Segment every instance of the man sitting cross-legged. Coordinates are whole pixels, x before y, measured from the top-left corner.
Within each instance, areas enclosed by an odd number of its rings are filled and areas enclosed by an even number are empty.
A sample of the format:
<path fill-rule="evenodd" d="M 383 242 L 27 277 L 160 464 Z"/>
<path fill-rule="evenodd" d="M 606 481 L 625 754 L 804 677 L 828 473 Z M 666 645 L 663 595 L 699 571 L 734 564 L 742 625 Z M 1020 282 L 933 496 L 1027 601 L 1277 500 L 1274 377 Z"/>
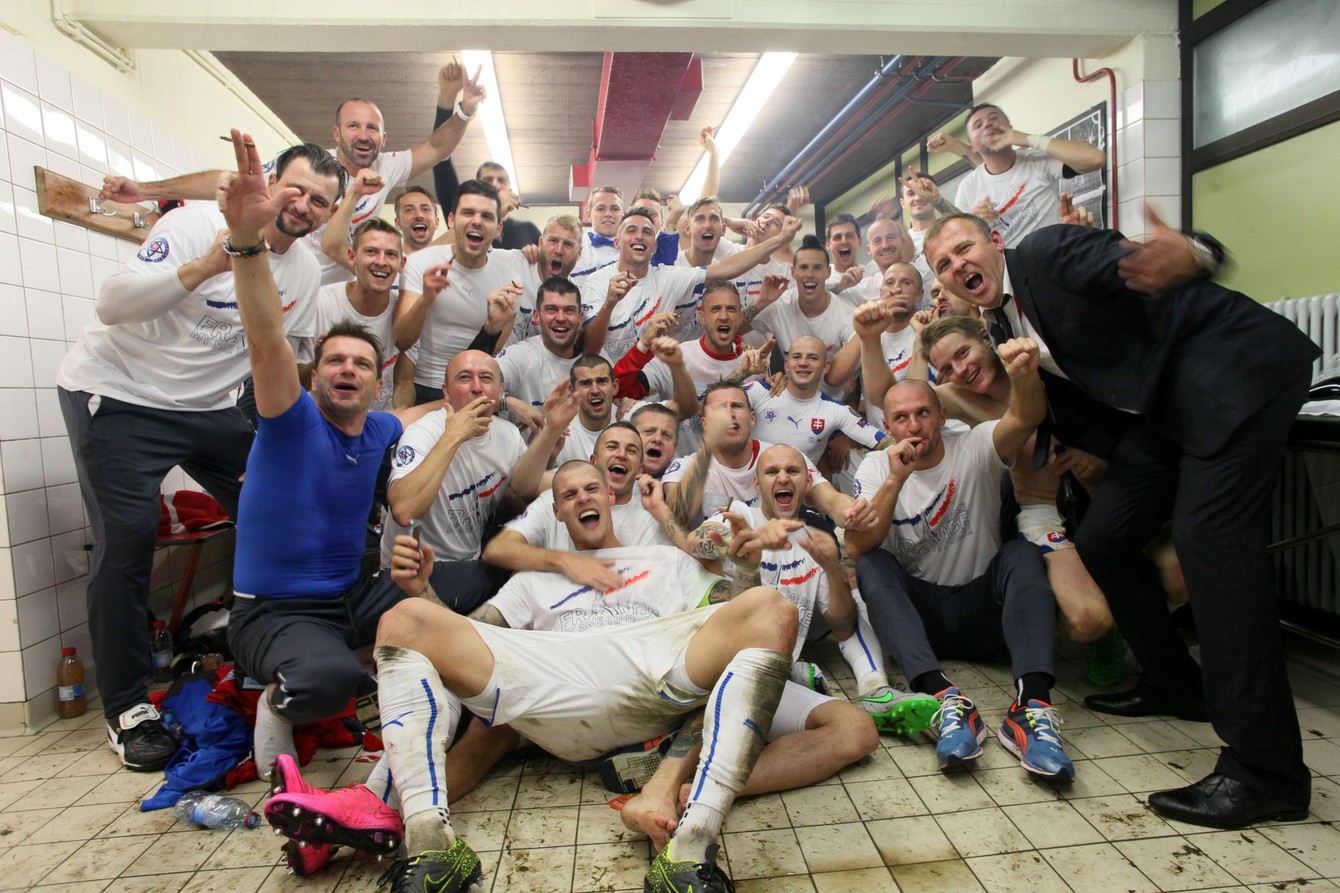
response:
<path fill-rule="evenodd" d="M 584 630 L 580 633 L 505 629 L 474 621 L 416 598 L 424 605 L 386 615 L 379 629 L 377 652 L 383 740 L 404 817 L 408 856 L 394 867 L 392 891 L 468 889 L 480 880 L 480 861 L 450 827 L 444 760 L 463 705 L 490 723 L 508 723 L 551 754 L 581 762 L 672 729 L 682 717 L 706 703 L 705 752 L 684 817 L 647 874 L 646 890 L 730 890 L 730 881 L 715 863 L 718 836 L 725 816 L 762 750 L 788 672 L 797 626 L 797 610 L 775 590 L 757 587 L 722 605 L 687 611 L 724 583 L 675 550 L 620 549 L 611 526 L 611 491 L 602 474 L 587 462 L 569 462 L 554 477 L 555 504 L 578 548 L 599 549 L 629 567 L 622 587 L 608 593 L 574 585 L 561 575 L 520 574 L 502 592 L 523 618 L 526 609 L 563 602 L 561 629 Z M 407 593 L 427 590 L 433 554 L 403 537 L 396 544 L 393 574 Z M 603 625 L 620 614 L 650 618 L 628 625 Z M 679 612 L 658 618 L 666 604 Z"/>

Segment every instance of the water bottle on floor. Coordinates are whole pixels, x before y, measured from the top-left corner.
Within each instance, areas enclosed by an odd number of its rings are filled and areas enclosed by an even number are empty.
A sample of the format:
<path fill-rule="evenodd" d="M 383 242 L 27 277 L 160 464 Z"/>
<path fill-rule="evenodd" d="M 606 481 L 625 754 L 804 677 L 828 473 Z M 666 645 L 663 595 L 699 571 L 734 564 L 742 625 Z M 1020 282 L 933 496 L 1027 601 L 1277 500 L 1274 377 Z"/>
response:
<path fill-rule="evenodd" d="M 178 821 L 190 822 L 208 829 L 231 830 L 240 828 L 255 829 L 260 825 L 260 816 L 246 803 L 237 799 L 197 790 L 186 793 L 178 801 L 174 809 Z"/>
<path fill-rule="evenodd" d="M 151 680 L 157 682 L 164 682 L 171 681 L 172 675 L 171 669 L 174 655 L 172 636 L 162 620 L 154 620 L 151 635 L 151 651 L 152 663 Z"/>

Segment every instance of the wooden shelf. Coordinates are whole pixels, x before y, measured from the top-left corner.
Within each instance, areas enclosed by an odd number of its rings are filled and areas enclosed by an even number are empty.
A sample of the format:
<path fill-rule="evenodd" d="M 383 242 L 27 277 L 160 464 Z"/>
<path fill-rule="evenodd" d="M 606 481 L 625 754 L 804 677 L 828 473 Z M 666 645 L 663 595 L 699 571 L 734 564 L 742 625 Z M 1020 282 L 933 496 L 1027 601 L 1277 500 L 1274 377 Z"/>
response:
<path fill-rule="evenodd" d="M 99 189 L 69 178 L 39 166 L 34 166 L 39 210 L 45 216 L 82 226 L 137 243 L 142 242 L 160 215 L 157 210 L 151 211 L 143 205 L 98 200 Z"/>

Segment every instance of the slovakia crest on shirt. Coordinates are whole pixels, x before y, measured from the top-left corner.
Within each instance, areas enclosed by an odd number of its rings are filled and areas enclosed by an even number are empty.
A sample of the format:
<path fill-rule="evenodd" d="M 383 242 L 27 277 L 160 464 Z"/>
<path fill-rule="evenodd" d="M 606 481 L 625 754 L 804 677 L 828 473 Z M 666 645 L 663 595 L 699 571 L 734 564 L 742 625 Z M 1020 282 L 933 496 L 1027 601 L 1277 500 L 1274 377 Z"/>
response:
<path fill-rule="evenodd" d="M 810 421 L 810 427 L 813 434 L 817 436 L 821 435 L 825 428 L 826 420 L 821 418 L 812 418 Z"/>
<path fill-rule="evenodd" d="M 168 257 L 170 250 L 169 244 L 166 238 L 159 235 L 144 245 L 136 256 L 140 261 L 154 263 L 161 262 Z"/>

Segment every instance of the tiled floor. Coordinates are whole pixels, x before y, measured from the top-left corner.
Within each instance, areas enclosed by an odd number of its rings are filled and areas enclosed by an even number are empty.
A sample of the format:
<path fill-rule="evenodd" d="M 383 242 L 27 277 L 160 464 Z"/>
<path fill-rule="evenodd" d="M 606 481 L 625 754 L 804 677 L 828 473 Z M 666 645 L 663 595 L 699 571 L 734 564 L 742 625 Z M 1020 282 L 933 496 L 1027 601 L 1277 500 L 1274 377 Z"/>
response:
<path fill-rule="evenodd" d="M 1220 832 L 1162 821 L 1142 805 L 1145 792 L 1197 779 L 1213 765 L 1216 740 L 1208 725 L 1162 720 L 1126 720 L 1089 713 L 1077 704 L 1091 689 L 1076 662 L 1064 660 L 1056 694 L 1078 780 L 1060 790 L 1031 780 L 993 739 L 975 770 L 945 776 L 936 770 L 930 745 L 885 736 L 877 753 L 823 786 L 739 802 L 725 829 L 725 854 L 739 891 L 824 893 L 901 891 L 1340 890 L 1340 761 L 1340 678 L 1333 656 L 1291 661 L 1308 763 L 1315 774 L 1312 815 L 1307 823 L 1262 826 L 1242 832 Z M 385 865 L 345 856 L 314 879 L 291 878 L 279 862 L 279 840 L 265 830 L 221 833 L 176 826 L 169 811 L 140 813 L 136 802 L 158 786 L 159 779 L 119 770 L 93 714 L 27 738 L 0 739 L 0 889 L 132 893 L 372 890 Z M 491 890 L 524 893 L 639 890 L 648 859 L 647 843 L 624 830 L 597 779 L 537 755 L 512 760 L 454 809 L 454 825 L 483 857 Z M 995 665 L 954 665 L 949 675 L 978 701 L 992 727 L 1010 701 L 1008 671 Z M 370 767 L 353 751 L 321 752 L 306 773 L 312 783 L 334 785 L 362 779 Z M 834 648 L 819 647 L 815 654 L 838 683 L 851 683 Z M 259 802 L 265 791 L 253 783 L 238 794 Z"/>

